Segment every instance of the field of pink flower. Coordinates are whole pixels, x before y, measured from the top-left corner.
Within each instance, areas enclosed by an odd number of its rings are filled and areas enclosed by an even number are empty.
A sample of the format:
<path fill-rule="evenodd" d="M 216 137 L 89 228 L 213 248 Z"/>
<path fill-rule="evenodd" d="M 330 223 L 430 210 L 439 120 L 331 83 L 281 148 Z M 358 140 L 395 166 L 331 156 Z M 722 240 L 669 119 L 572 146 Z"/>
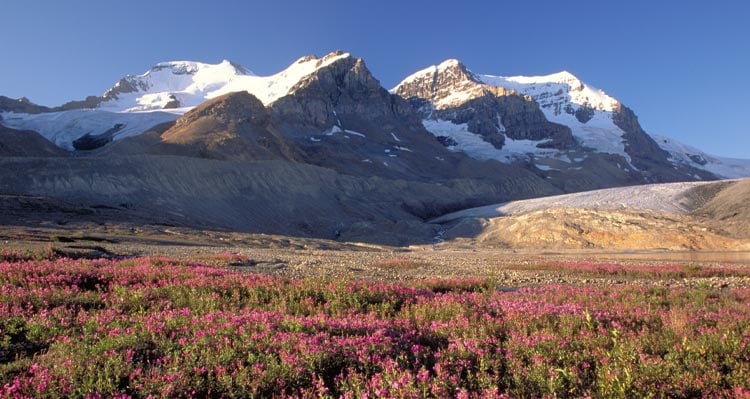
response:
<path fill-rule="evenodd" d="M 334 397 L 366 398 L 479 397 L 606 397 L 750 397 L 750 289 L 677 289 L 630 287 L 592 288 L 553 285 L 511 292 L 495 289 L 491 280 L 434 281 L 397 284 L 310 280 L 287 280 L 168 259 L 146 258 L 117 261 L 36 260 L 0 263 L 0 396 L 16 398 L 101 397 Z"/>
<path fill-rule="evenodd" d="M 672 264 L 650 265 L 608 263 L 604 262 L 579 261 L 575 262 L 562 262 L 516 265 L 510 268 L 516 270 L 548 271 L 561 272 L 585 276 L 600 277 L 614 277 L 660 279 L 699 278 L 739 276 L 750 276 L 750 269 L 742 267 L 743 268 L 720 266 L 707 266 Z"/>

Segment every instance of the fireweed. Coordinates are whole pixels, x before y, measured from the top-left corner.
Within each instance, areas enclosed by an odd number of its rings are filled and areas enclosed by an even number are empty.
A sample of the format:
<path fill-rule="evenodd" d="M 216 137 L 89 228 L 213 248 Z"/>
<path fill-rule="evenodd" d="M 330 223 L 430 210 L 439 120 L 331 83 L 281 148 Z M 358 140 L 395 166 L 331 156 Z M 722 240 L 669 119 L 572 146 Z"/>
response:
<path fill-rule="evenodd" d="M 119 261 L 48 260 L 0 263 L 0 395 L 14 398 L 99 397 L 323 397 L 374 398 L 469 397 L 484 398 L 519 397 L 748 397 L 750 393 L 750 290 L 678 289 L 630 287 L 588 288 L 553 285 L 504 293 L 486 280 L 439 281 L 397 284 L 315 280 L 287 280 L 169 259 L 145 258 Z"/>

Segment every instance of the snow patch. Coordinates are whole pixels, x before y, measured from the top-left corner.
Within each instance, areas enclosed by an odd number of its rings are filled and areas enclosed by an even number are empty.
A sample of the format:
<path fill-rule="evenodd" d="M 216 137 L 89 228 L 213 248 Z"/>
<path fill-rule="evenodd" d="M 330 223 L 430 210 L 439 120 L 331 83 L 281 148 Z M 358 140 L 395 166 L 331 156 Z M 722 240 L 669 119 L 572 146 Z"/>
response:
<path fill-rule="evenodd" d="M 178 116 L 174 114 L 162 112 L 122 113 L 117 113 L 99 110 L 83 109 L 67 111 L 37 114 L 29 114 L 2 112 L 2 124 L 13 129 L 36 131 L 59 147 L 69 150 L 74 150 L 73 141 L 88 134 L 92 136 L 98 136 L 110 131 L 118 125 L 123 126 L 112 135 L 112 140 L 118 140 L 142 133 L 159 124 L 174 121 Z"/>
<path fill-rule="evenodd" d="M 613 112 L 621 106 L 618 101 L 601 90 L 585 83 L 572 74 L 566 71 L 540 76 L 512 76 L 508 77 L 488 75 L 479 75 L 480 80 L 487 84 L 517 91 L 539 99 L 542 105 L 556 99 L 555 97 L 568 97 L 569 103 L 590 107 L 602 111 Z"/>
<path fill-rule="evenodd" d="M 677 183 L 655 184 L 614 188 L 509 202 L 468 209 L 452 213 L 433 219 L 429 223 L 443 223 L 462 218 L 488 218 L 521 214 L 546 209 L 560 209 L 568 208 L 602 210 L 647 210 L 678 214 L 685 214 L 690 212 L 684 201 L 684 193 L 689 189 L 714 182 L 688 182 L 686 183 Z"/>
<path fill-rule="evenodd" d="M 567 71 L 541 76 L 514 76 L 508 77 L 488 75 L 477 75 L 484 84 L 515 90 L 522 94 L 529 95 L 540 104 L 540 108 L 549 121 L 565 125 L 571 128 L 572 133 L 584 146 L 592 148 L 599 152 L 621 155 L 632 165 L 630 156 L 625 152 L 625 144 L 623 139 L 624 131 L 616 126 L 611 115 L 620 108 L 621 104 L 614 98 L 608 95 L 603 91 L 585 83 Z M 583 123 L 576 118 L 574 113 L 583 107 L 590 109 L 593 114 L 590 120 Z"/>
<path fill-rule="evenodd" d="M 557 170 L 559 170 L 548 165 L 540 164 L 535 164 L 536 168 L 537 168 L 543 171 Z"/>
<path fill-rule="evenodd" d="M 540 157 L 548 157 L 554 155 L 558 150 L 543 148 L 538 148 L 537 145 L 546 143 L 549 141 L 517 140 L 506 138 L 505 143 L 502 149 L 498 149 L 482 139 L 479 135 L 473 133 L 468 130 L 468 124 L 455 124 L 449 121 L 428 119 L 423 121 L 424 127 L 431 133 L 436 136 L 444 136 L 452 138 L 457 144 L 447 148 L 450 150 L 463 152 L 476 159 L 483 160 L 493 159 L 508 163 L 520 157 L 526 157 L 529 155 Z"/>
<path fill-rule="evenodd" d="M 691 146 L 679 142 L 669 137 L 657 135 L 652 135 L 654 139 L 660 147 L 669 153 L 671 158 L 674 162 L 705 170 L 718 176 L 731 179 L 750 176 L 750 160 L 721 157 L 711 155 Z"/>
<path fill-rule="evenodd" d="M 366 136 L 365 134 L 350 130 L 345 130 L 346 133 L 357 136 L 364 138 L 366 138 Z"/>

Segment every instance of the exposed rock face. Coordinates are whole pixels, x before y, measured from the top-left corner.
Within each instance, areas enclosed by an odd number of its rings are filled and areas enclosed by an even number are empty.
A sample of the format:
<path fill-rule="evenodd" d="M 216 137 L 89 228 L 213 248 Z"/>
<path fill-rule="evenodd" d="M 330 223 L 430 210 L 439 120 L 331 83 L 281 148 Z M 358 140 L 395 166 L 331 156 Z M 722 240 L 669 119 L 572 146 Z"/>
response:
<path fill-rule="evenodd" d="M 148 86 L 145 82 L 137 80 L 132 77 L 128 76 L 120 80 L 112 87 L 105 92 L 102 97 L 102 101 L 112 99 L 116 99 L 120 96 L 118 95 L 136 92 L 139 90 L 147 90 Z"/>
<path fill-rule="evenodd" d="M 53 112 L 62 111 L 74 110 L 79 109 L 92 109 L 96 108 L 104 101 L 102 97 L 94 96 L 88 96 L 85 100 L 81 100 L 71 101 L 64 104 L 58 107 L 53 108 Z"/>
<path fill-rule="evenodd" d="M 670 155 L 657 144 L 655 140 L 642 129 L 634 112 L 622 104 L 612 115 L 612 121 L 626 133 L 622 137 L 625 144 L 625 151 L 630 155 L 633 166 L 640 169 L 649 182 L 663 182 L 698 179 L 703 180 L 715 180 L 716 176 L 705 170 L 692 167 L 688 165 L 676 165 L 669 161 Z"/>
<path fill-rule="evenodd" d="M 501 185 L 508 184 L 510 178 L 528 182 L 528 188 L 534 186 L 543 191 L 551 189 L 548 184 L 527 171 L 495 162 L 479 162 L 463 154 L 447 151 L 441 143 L 423 127 L 420 115 L 400 96 L 389 94 L 372 75 L 362 60 L 352 57 L 345 57 L 319 69 L 292 88 L 291 93 L 269 105 L 272 123 L 303 152 L 305 162 L 334 169 L 342 173 L 366 176 L 377 176 L 413 180 L 437 180 L 461 178 L 479 179 Z M 341 53 L 333 53 L 320 59 L 320 63 Z"/>
<path fill-rule="evenodd" d="M 413 79 L 409 79 L 395 89 L 394 93 L 404 98 L 410 98 L 415 97 L 427 100 L 434 105 L 436 109 L 443 109 L 460 104 L 468 97 L 485 94 L 477 77 L 462 64 L 456 60 L 448 60 L 427 72 Z M 468 95 L 460 95 L 465 92 Z"/>
<path fill-rule="evenodd" d="M 668 163 L 668 153 L 659 147 L 657 143 L 643 130 L 638 121 L 637 117 L 631 109 L 621 105 L 613 114 L 613 122 L 626 133 L 623 137 L 625 144 L 625 151 L 632 157 L 635 167 L 645 166 L 649 163 Z"/>
<path fill-rule="evenodd" d="M 176 121 L 175 125 L 161 134 L 159 143 L 149 151 L 153 153 L 194 156 L 206 158 L 233 160 L 269 160 L 273 159 L 296 160 L 300 157 L 297 150 L 270 125 L 270 114 L 259 100 L 247 92 L 238 92 L 221 96 L 190 111 Z"/>
<path fill-rule="evenodd" d="M 342 124 L 356 124 L 352 130 L 376 127 L 385 131 L 397 129 L 403 118 L 413 117 L 412 122 L 417 120 L 410 108 L 402 99 L 390 95 L 372 75 L 365 65 L 362 59 L 347 57 L 320 69 L 300 82 L 291 89 L 291 94 L 280 99 L 272 104 L 271 111 L 275 119 L 291 125 L 297 124 L 315 128 L 321 131 Z M 328 56 L 340 55 L 340 53 L 333 53 Z M 324 61 L 326 56 L 319 61 Z"/>
<path fill-rule="evenodd" d="M 582 106 L 577 109 L 572 111 L 574 115 L 578 121 L 584 124 L 591 120 L 593 118 L 595 110 L 593 108 L 586 106 Z M 570 109 L 566 109 L 566 113 L 570 111 Z"/>
<path fill-rule="evenodd" d="M 0 95 L 0 112 L 10 112 L 34 114 L 48 112 L 52 111 L 50 108 L 38 105 L 31 102 L 31 101 L 24 97 L 18 99 L 14 99 Z"/>
<path fill-rule="evenodd" d="M 84 151 L 93 150 L 105 146 L 113 141 L 113 136 L 125 126 L 122 124 L 116 124 L 111 129 L 99 135 L 95 135 L 87 134 L 73 141 L 73 146 L 75 150 L 80 150 Z"/>
<path fill-rule="evenodd" d="M 480 135 L 483 139 L 499 149 L 503 147 L 506 137 L 516 140 L 547 140 L 544 145 L 550 147 L 564 149 L 575 145 L 570 129 L 564 126 L 547 121 L 536 102 L 528 96 L 521 95 L 515 91 L 484 84 L 459 61 L 449 60 L 436 67 L 429 73 L 425 73 L 404 82 L 395 89 L 395 94 L 407 99 L 420 99 L 425 101 L 419 109 L 423 118 L 447 120 L 457 124 L 467 124 L 469 131 Z"/>
<path fill-rule="evenodd" d="M 181 103 L 180 102 L 174 95 L 169 95 L 170 101 L 166 104 L 164 105 L 164 109 L 173 109 L 181 107 Z"/>

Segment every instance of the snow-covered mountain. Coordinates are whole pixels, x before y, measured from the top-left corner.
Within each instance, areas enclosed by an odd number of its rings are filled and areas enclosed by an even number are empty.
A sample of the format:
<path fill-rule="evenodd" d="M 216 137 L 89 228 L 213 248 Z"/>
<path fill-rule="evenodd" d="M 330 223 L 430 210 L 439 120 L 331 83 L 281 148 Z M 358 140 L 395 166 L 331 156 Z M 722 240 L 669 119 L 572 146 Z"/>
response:
<path fill-rule="evenodd" d="M 570 127 L 574 136 L 585 146 L 603 152 L 621 155 L 632 163 L 630 156 L 625 150 L 625 144 L 623 140 L 624 131 L 614 123 L 612 115 L 621 109 L 621 104 L 601 90 L 586 84 L 567 71 L 544 76 L 522 76 L 506 77 L 487 75 L 478 75 L 481 82 L 494 86 L 514 90 L 531 97 L 539 104 L 542 111 L 548 120 Z"/>
<path fill-rule="evenodd" d="M 670 137 L 658 135 L 652 136 L 660 147 L 669 152 L 671 160 L 676 164 L 688 165 L 709 171 L 720 177 L 733 179 L 750 176 L 750 159 L 741 159 L 715 156 L 704 152 L 694 147 L 679 142 Z"/>
<path fill-rule="evenodd" d="M 73 102 L 44 113 L 0 112 L 0 119 L 5 126 L 16 129 L 35 130 L 60 147 L 70 150 L 76 149 L 76 140 L 85 137 L 102 137 L 109 140 L 117 140 L 139 134 L 158 124 L 175 120 L 181 115 L 210 99 L 232 92 L 247 91 L 267 105 L 290 93 L 299 82 L 316 71 L 338 60 L 350 57 L 348 53 L 336 52 L 320 58 L 312 56 L 302 57 L 284 70 L 271 76 L 258 76 L 242 66 L 226 60 L 216 64 L 210 64 L 188 61 L 161 62 L 141 75 L 127 76 L 116 83 L 100 97 L 89 97 L 86 101 Z"/>
<path fill-rule="evenodd" d="M 495 159 L 505 163 L 521 165 L 548 179 L 564 181 L 566 191 L 615 184 L 750 176 L 750 161 L 731 159 L 713 156 L 669 138 L 647 135 L 640 126 L 634 113 L 614 98 L 565 71 L 545 76 L 499 76 L 475 74 L 457 60 L 448 60 L 410 75 L 390 92 L 409 100 L 423 117 L 423 126 L 451 150 L 464 153 L 479 160 Z M 268 76 L 258 76 L 245 67 L 226 60 L 215 64 L 186 61 L 161 62 L 140 75 L 127 75 L 99 96 L 71 102 L 55 108 L 40 107 L 25 100 L 0 101 L 0 123 L 10 128 L 36 131 L 59 146 L 68 150 L 87 149 L 90 142 L 103 143 L 140 134 L 156 125 L 172 121 L 204 102 L 231 92 L 246 91 L 268 106 L 296 91 L 304 81 L 321 69 L 351 57 L 349 53 L 335 52 L 322 57 L 309 56 L 301 58 L 279 73 Z M 324 117 L 325 121 L 338 119 L 335 115 Z M 382 89 L 378 82 L 370 90 Z M 332 129 L 344 129 L 338 122 Z M 596 176 L 585 172 L 595 170 Z M 314 143 L 319 137 L 309 137 Z"/>
<path fill-rule="evenodd" d="M 626 173 L 634 174 L 645 170 L 672 167 L 683 170 L 682 176 L 675 179 L 709 179 L 709 174 L 727 178 L 750 176 L 750 167 L 747 161 L 712 156 L 671 139 L 661 137 L 657 140 L 642 130 L 633 112 L 607 93 L 586 83 L 567 71 L 541 76 L 500 76 L 475 74 L 457 60 L 451 59 L 424 69 L 407 77 L 390 91 L 405 98 L 420 99 L 427 102 L 424 125 L 436 136 L 446 138 L 454 150 L 462 151 L 478 159 L 494 159 L 504 162 L 531 162 L 541 171 L 562 170 L 584 167 L 583 161 L 594 153 L 615 155 L 623 159 L 615 164 Z M 509 98 L 515 94 L 536 103 L 547 121 L 567 127 L 579 146 L 565 146 L 553 145 L 553 136 L 519 137 L 508 133 L 506 118 L 499 114 L 503 106 L 498 107 L 493 103 L 489 108 L 478 99 L 485 97 Z M 489 124 L 493 125 L 488 134 L 485 127 Z"/>
<path fill-rule="evenodd" d="M 225 60 L 217 64 L 209 64 L 187 61 L 162 62 L 158 64 L 142 75 L 125 77 L 104 93 L 102 101 L 98 108 L 119 112 L 133 112 L 172 109 L 177 113 L 183 113 L 208 100 L 231 92 L 246 91 L 253 95 L 266 105 L 289 93 L 292 88 L 301 80 L 317 70 L 343 58 L 351 57 L 349 53 L 337 52 L 321 58 L 310 56 L 301 58 L 284 70 L 271 76 L 258 76 L 249 70 L 235 63 Z"/>

